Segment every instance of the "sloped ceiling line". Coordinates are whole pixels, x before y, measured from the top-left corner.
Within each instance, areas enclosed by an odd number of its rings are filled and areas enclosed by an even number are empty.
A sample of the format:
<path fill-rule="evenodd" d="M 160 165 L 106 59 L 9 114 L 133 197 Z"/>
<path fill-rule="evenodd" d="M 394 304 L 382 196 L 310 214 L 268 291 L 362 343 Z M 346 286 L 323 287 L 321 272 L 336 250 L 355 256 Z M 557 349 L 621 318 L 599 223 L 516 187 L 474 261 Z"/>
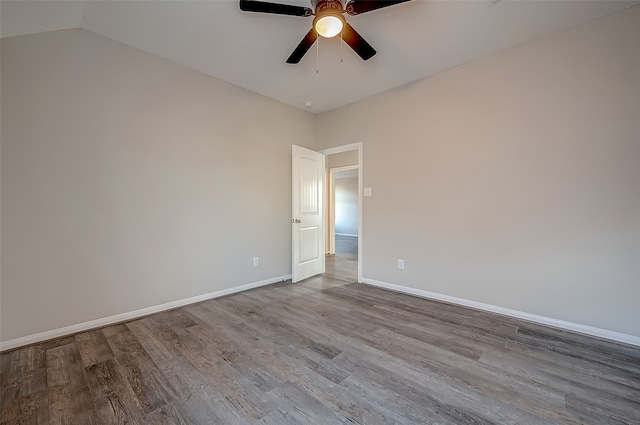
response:
<path fill-rule="evenodd" d="M 241 12 L 236 0 L 186 1 L 1 1 L 0 8 L 2 37 L 71 28 L 81 28 L 115 40 L 312 113 L 322 113 L 373 95 L 435 74 L 462 64 L 638 5 L 640 1 L 512 1 L 508 0 L 444 1 L 415 0 L 357 16 L 348 16 L 349 21 L 378 52 L 371 60 L 364 62 L 349 48 L 340 48 L 340 39 L 323 39 L 316 63 L 316 55 L 308 55 L 297 65 L 286 64 L 285 60 L 310 27 L 312 18 Z M 309 0 L 279 0 L 287 4 L 309 6 Z M 313 108 L 304 108 L 307 100 L 313 101 Z"/>

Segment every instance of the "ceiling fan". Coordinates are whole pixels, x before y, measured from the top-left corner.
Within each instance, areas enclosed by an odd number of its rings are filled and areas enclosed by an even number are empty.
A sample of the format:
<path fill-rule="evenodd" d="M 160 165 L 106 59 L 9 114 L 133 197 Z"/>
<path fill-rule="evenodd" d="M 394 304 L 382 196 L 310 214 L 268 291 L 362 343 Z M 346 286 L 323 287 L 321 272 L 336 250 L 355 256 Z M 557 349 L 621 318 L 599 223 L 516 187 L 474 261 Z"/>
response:
<path fill-rule="evenodd" d="M 401 3 L 411 0 L 310 0 L 315 11 L 308 7 L 267 2 L 255 0 L 240 0 L 239 4 L 241 11 L 288 15 L 306 17 L 315 15 L 311 29 L 295 49 L 286 62 L 290 64 L 298 64 L 309 49 L 317 39 L 319 35 L 326 38 L 330 38 L 342 33 L 342 39 L 365 61 L 376 55 L 376 50 L 342 17 L 345 12 L 352 16 Z"/>

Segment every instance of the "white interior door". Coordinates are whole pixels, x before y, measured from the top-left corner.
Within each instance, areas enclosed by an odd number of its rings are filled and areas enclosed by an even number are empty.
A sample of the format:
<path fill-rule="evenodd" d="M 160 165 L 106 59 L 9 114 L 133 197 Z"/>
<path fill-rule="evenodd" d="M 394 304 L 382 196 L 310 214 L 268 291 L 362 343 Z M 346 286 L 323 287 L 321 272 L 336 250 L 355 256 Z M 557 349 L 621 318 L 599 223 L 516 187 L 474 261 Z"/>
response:
<path fill-rule="evenodd" d="M 324 168 L 324 155 L 308 149 L 293 145 L 292 150 L 292 282 L 296 282 L 324 272 L 324 240 L 323 217 L 323 190 Z"/>

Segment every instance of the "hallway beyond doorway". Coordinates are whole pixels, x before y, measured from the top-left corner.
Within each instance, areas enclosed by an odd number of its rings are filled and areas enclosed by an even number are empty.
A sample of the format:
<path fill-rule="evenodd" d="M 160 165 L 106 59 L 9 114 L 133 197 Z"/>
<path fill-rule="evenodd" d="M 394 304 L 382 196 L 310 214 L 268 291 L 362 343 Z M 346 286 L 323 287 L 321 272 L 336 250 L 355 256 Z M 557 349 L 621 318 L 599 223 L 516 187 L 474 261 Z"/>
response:
<path fill-rule="evenodd" d="M 335 239 L 335 247 L 336 255 L 347 258 L 357 261 L 358 257 L 358 238 L 353 236 L 347 236 L 336 234 Z"/>
<path fill-rule="evenodd" d="M 350 236 L 336 235 L 335 239 L 336 255 L 328 254 L 325 261 L 325 275 L 344 282 L 357 282 L 358 272 L 358 238 Z"/>

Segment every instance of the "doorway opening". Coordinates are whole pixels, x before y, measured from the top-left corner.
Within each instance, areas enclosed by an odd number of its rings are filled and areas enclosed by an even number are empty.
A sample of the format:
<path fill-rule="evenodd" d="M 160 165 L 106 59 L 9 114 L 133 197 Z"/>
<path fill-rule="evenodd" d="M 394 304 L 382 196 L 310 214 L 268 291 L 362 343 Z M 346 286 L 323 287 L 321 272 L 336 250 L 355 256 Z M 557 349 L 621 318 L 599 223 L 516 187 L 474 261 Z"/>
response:
<path fill-rule="evenodd" d="M 361 282 L 362 272 L 362 162 L 361 143 L 358 143 L 319 151 L 325 155 L 325 208 L 324 212 L 325 220 L 326 274 L 330 274 L 339 279 Z"/>

